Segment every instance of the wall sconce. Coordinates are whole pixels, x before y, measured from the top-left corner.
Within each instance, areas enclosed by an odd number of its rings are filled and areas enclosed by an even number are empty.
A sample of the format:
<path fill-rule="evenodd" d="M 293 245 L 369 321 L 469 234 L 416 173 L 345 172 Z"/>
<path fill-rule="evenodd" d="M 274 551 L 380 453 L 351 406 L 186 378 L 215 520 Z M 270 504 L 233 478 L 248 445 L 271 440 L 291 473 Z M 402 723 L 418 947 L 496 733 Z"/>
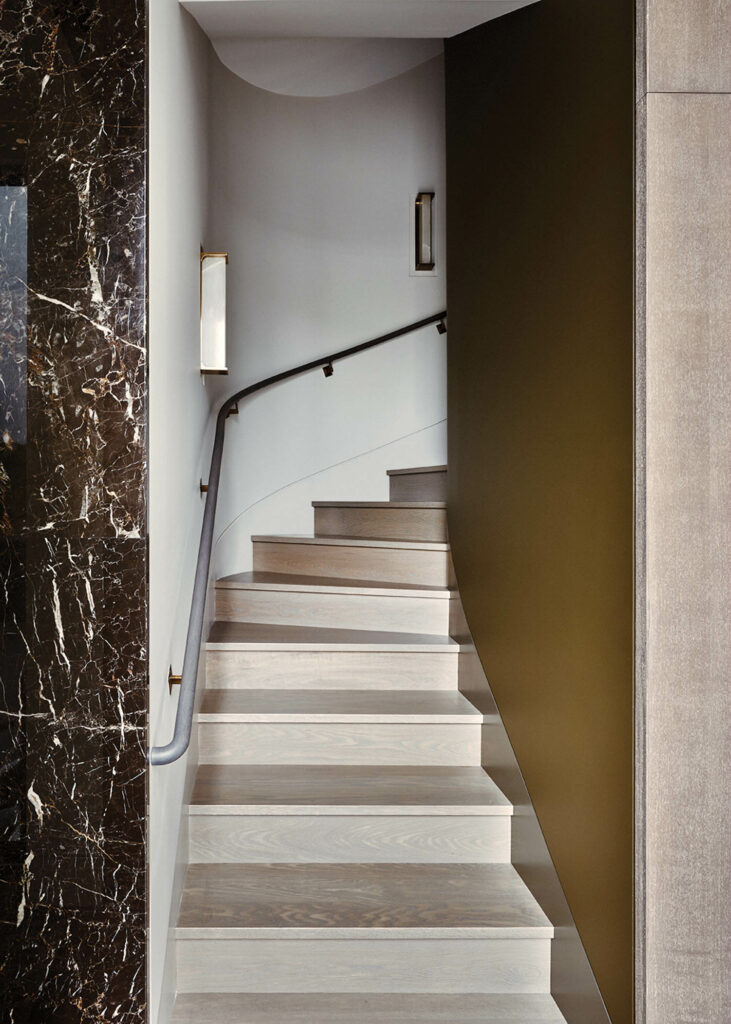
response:
<path fill-rule="evenodd" d="M 419 192 L 416 197 L 415 204 L 415 271 L 434 271 L 433 216 L 434 192 Z"/>
<path fill-rule="evenodd" d="M 228 262 L 228 253 L 200 252 L 200 314 L 201 374 L 227 374 L 226 357 L 226 269 Z"/>

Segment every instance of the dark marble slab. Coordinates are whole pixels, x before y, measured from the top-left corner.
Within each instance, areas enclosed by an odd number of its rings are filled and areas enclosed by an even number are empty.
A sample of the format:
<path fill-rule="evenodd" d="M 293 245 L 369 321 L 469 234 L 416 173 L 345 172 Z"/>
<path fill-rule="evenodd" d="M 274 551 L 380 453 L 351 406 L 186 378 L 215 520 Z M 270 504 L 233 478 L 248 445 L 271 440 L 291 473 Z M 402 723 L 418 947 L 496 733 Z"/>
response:
<path fill-rule="evenodd" d="M 28 435 L 44 438 L 44 444 L 34 446 L 27 459 L 27 529 L 64 528 L 83 535 L 142 536 L 145 518 L 145 247 L 144 146 L 143 129 L 84 127 L 63 129 L 48 141 L 33 131 L 28 142 L 27 174 L 39 196 L 44 198 L 44 216 L 34 220 L 28 241 L 28 357 Z"/>
<path fill-rule="evenodd" d="M 72 1024 L 101 1021 L 129 1024 L 145 1021 L 147 617 L 146 456 L 145 7 L 141 0 L 4 0 L 0 14 L 0 1020 L 20 1024 Z"/>
<path fill-rule="evenodd" d="M 147 687 L 146 670 L 146 544 L 144 540 L 74 540 L 49 533 L 34 533 L 6 543 L 3 576 L 3 677 L 0 686 L 0 702 L 8 712 L 0 750 L 0 906 L 2 1001 L 11 993 L 13 1006 L 31 993 L 46 1015 L 38 1020 L 111 1020 L 111 1015 L 76 1016 L 67 1001 L 74 985 L 79 1005 L 95 1006 L 105 987 L 105 977 L 125 976 L 132 1020 L 144 1020 L 139 1014 L 144 997 L 144 961 L 140 939 L 129 932 L 145 918 L 145 759 Z M 46 949 L 53 965 L 41 987 L 39 955 Z M 106 944 L 113 933 L 117 945 L 93 951 L 94 931 Z M 133 962 L 125 960 L 129 944 L 140 946 Z M 85 945 L 76 945 L 80 928 L 86 934 Z"/>
<path fill-rule="evenodd" d="M 16 124 L 41 120 L 48 125 L 59 122 L 144 125 L 146 94 L 145 60 L 146 10 L 142 0 L 4 0 L 0 7 L 0 95 L 5 97 L 0 107 L 0 121 Z"/>

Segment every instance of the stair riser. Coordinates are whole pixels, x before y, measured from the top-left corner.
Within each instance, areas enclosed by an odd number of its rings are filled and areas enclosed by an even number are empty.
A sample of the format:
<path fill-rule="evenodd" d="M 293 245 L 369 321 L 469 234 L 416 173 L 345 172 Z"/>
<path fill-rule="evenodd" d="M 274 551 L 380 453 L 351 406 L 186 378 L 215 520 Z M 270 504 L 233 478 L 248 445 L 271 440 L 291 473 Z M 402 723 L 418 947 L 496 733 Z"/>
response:
<path fill-rule="evenodd" d="M 344 536 L 368 539 L 382 539 L 447 542 L 447 527 L 446 510 L 442 508 L 410 509 L 328 507 L 316 507 L 315 512 L 315 535 L 320 536 Z"/>
<path fill-rule="evenodd" d="M 405 689 L 414 690 L 457 689 L 457 654 L 447 653 L 305 651 L 266 651 L 208 651 L 206 655 L 206 680 L 208 688 L 223 689 L 287 689 L 382 690 Z"/>
<path fill-rule="evenodd" d="M 176 942 L 178 990 L 182 992 L 298 992 L 525 993 L 548 992 L 550 987 L 550 939 L 358 939 L 336 938 L 328 940 L 301 938 L 297 939 L 180 939 Z"/>
<path fill-rule="evenodd" d="M 389 475 L 389 500 L 394 501 L 447 501 L 447 471 L 442 472 Z"/>
<path fill-rule="evenodd" d="M 312 764 L 477 766 L 481 763 L 481 725 L 404 724 L 298 723 L 216 723 L 200 723 L 198 731 L 200 764 Z"/>
<path fill-rule="evenodd" d="M 374 863 L 507 863 L 510 859 L 510 836 L 511 820 L 510 816 L 406 815 L 255 815 L 191 815 L 189 819 L 189 862 L 194 863 Z"/>
<path fill-rule="evenodd" d="M 384 630 L 441 635 L 449 633 L 449 599 L 375 596 L 363 596 L 355 594 L 318 594 L 320 593 L 216 588 L 216 616 L 219 620 L 293 625 L 318 626 L 325 624 L 333 628 Z"/>
<path fill-rule="evenodd" d="M 290 543 L 255 541 L 253 545 L 253 563 L 255 571 L 272 572 L 398 583 L 410 583 L 431 586 L 448 587 L 452 585 L 451 559 L 448 550 L 409 549 Z"/>
<path fill-rule="evenodd" d="M 567 1024 L 550 995 L 540 994 L 466 994 L 349 994 L 257 994 L 236 993 L 227 995 L 191 994 L 180 996 L 176 1002 L 174 1024 L 303 1024 Z"/>

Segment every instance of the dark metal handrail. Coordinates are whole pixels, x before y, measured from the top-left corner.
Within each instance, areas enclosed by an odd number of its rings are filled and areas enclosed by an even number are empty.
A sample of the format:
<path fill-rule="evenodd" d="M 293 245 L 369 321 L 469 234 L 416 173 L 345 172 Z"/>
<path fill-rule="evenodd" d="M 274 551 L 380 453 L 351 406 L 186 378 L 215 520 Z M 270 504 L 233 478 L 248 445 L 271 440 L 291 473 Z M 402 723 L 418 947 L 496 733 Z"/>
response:
<path fill-rule="evenodd" d="M 445 332 L 446 310 L 429 317 L 375 338 L 269 377 L 241 390 L 225 401 L 218 413 L 216 426 L 193 590 L 173 738 L 166 746 L 150 748 L 148 758 L 150 765 L 162 765 L 172 763 L 184 754 L 190 743 L 211 553 L 226 421 L 228 415 L 240 401 L 261 390 L 279 382 L 321 367 L 327 376 L 331 375 L 333 363 L 435 323 L 441 334 Z"/>

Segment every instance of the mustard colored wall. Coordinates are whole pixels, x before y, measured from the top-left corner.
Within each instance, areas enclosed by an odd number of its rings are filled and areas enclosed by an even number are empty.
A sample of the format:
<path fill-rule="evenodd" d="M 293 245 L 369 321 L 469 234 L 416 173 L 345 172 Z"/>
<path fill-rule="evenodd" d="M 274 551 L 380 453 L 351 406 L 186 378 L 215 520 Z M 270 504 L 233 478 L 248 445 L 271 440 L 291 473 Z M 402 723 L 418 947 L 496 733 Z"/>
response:
<path fill-rule="evenodd" d="M 506 725 L 568 900 L 614 1024 L 632 1021 L 633 613 L 633 155 L 634 4 L 630 0 L 546 0 L 446 42 L 449 310 L 449 525 L 457 575 L 468 622 Z"/>

